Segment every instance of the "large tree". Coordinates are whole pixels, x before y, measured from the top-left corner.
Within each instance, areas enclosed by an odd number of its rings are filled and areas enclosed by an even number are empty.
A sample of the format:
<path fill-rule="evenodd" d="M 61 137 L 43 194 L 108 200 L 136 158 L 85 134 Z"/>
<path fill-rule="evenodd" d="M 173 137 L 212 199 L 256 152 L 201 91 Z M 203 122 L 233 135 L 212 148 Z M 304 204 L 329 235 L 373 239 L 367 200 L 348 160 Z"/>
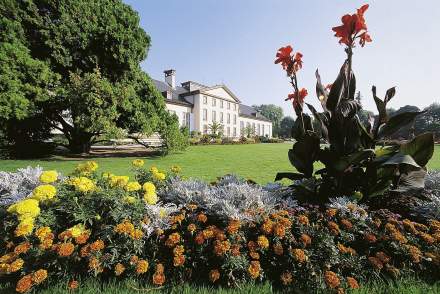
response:
<path fill-rule="evenodd" d="M 278 136 L 279 134 L 280 124 L 281 120 L 283 117 L 283 112 L 282 108 L 273 104 L 264 104 L 260 105 L 253 105 L 253 109 L 254 108 L 264 116 L 270 120 L 271 120 L 272 124 L 272 132 L 273 136 Z"/>
<path fill-rule="evenodd" d="M 88 152 L 93 143 L 103 138 L 119 136 L 125 132 L 149 135 L 156 131 L 161 133 L 168 147 L 172 147 L 169 136 L 179 136 L 177 119 L 166 111 L 163 97 L 155 88 L 149 78 L 140 68 L 140 62 L 146 58 L 151 39 L 139 25 L 139 16 L 127 5 L 118 0 L 0 0 L 0 62 L 0 126 L 11 138 L 20 133 L 27 134 L 41 133 L 38 137 L 45 137 L 51 128 L 57 129 L 63 133 L 68 141 L 67 146 L 72 152 Z M 11 125 L 24 127 L 22 132 L 9 132 Z M 29 132 L 27 120 L 35 131 Z"/>
<path fill-rule="evenodd" d="M 291 131 L 293 126 L 295 122 L 294 118 L 290 116 L 284 116 L 280 123 L 279 136 L 286 138 L 291 138 L 292 136 Z"/>

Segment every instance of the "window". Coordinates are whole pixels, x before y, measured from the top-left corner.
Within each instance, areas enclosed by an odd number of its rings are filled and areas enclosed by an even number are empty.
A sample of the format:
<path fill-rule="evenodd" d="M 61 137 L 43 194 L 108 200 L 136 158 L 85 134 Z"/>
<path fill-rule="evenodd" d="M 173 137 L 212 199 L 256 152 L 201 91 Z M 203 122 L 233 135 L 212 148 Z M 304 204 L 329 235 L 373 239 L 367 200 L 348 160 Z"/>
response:
<path fill-rule="evenodd" d="M 223 123 L 223 112 L 220 112 L 220 123 Z"/>
<path fill-rule="evenodd" d="M 212 98 L 212 106 L 216 106 L 216 98 Z"/>
<path fill-rule="evenodd" d="M 252 130 L 255 135 L 256 126 L 255 128 L 255 123 L 252 123 Z"/>
<path fill-rule="evenodd" d="M 240 121 L 240 130 L 242 131 L 244 128 L 244 122 L 242 121 Z"/>
<path fill-rule="evenodd" d="M 260 130 L 260 124 L 258 124 L 257 127 L 257 134 L 260 135 L 261 135 Z"/>
<path fill-rule="evenodd" d="M 227 127 L 227 136 L 230 137 L 230 127 Z"/>
<path fill-rule="evenodd" d="M 230 124 L 230 113 L 227 113 L 227 123 Z"/>
<path fill-rule="evenodd" d="M 263 123 L 262 128 L 262 134 L 265 135 L 265 126 Z"/>
<path fill-rule="evenodd" d="M 203 121 L 207 121 L 207 109 L 203 109 Z"/>
<path fill-rule="evenodd" d="M 216 111 L 212 111 L 212 121 L 215 122 L 216 120 Z"/>
<path fill-rule="evenodd" d="M 234 104 L 234 109 L 236 112 L 237 108 L 237 104 Z"/>
<path fill-rule="evenodd" d="M 236 137 L 237 135 L 237 131 L 235 126 L 233 129 L 233 137 Z"/>
<path fill-rule="evenodd" d="M 206 134 L 208 133 L 208 127 L 205 123 L 205 125 L 203 125 L 203 133 Z"/>
<path fill-rule="evenodd" d="M 223 108 L 224 106 L 224 101 L 222 100 L 220 100 L 220 108 Z"/>
<path fill-rule="evenodd" d="M 231 103 L 229 101 L 227 104 L 227 109 L 230 109 Z"/>
<path fill-rule="evenodd" d="M 238 115 L 234 114 L 233 119 L 233 124 L 236 125 L 237 123 L 237 116 Z"/>
<path fill-rule="evenodd" d="M 207 96 L 203 96 L 203 104 L 207 104 Z"/>

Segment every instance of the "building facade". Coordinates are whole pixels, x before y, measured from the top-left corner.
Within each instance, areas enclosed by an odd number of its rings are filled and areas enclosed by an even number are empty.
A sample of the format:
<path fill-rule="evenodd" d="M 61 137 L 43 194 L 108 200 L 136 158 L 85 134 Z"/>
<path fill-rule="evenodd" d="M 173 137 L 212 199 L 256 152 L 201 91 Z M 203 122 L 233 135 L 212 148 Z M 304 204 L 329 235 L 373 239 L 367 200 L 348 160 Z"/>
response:
<path fill-rule="evenodd" d="M 211 133 L 210 127 L 215 121 L 223 126 L 223 137 L 237 138 L 243 135 L 252 134 L 258 136 L 272 137 L 272 122 L 259 113 L 252 107 L 242 104 L 240 100 L 232 92 L 229 88 L 224 85 L 207 86 L 196 82 L 190 81 L 185 82 L 178 86 L 176 84 L 176 77 L 175 70 L 166 70 L 164 81 L 152 80 L 165 99 L 167 110 L 176 114 L 179 120 L 180 125 L 188 127 L 190 131 L 196 131 L 206 134 Z"/>

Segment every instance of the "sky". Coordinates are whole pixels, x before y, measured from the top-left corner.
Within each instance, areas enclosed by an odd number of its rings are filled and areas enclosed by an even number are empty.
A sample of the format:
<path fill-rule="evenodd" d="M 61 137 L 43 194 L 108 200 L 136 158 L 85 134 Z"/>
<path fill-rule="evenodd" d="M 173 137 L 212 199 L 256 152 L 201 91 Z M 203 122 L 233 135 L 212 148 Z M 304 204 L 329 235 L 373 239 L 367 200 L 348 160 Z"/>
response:
<path fill-rule="evenodd" d="M 180 83 L 190 80 L 208 85 L 225 84 L 245 104 L 275 104 L 283 107 L 284 114 L 294 116 L 291 104 L 283 100 L 292 91 L 287 78 L 280 65 L 274 65 L 276 49 L 289 44 L 303 55 L 303 68 L 298 74 L 299 87 L 307 88 L 309 94 L 305 100 L 320 109 L 315 90 L 316 81 L 314 73 L 318 67 L 324 85 L 334 81 L 345 58 L 344 47 L 340 45 L 330 28 L 340 25 L 342 15 L 353 12 L 367 2 L 370 6 L 364 15 L 373 41 L 362 48 L 358 46 L 354 49 L 353 68 L 357 81 L 357 88 L 362 94 L 364 108 L 377 112 L 371 93 L 371 85 L 376 85 L 379 97 L 383 97 L 388 88 L 396 86 L 396 95 L 387 106 L 397 108 L 409 104 L 423 108 L 434 102 L 440 102 L 440 4 L 440 0 L 372 0 L 368 1 L 346 0 L 137 0 L 123 0 L 139 13 L 141 26 L 151 36 L 151 45 L 147 58 L 142 64 L 142 68 L 153 78 L 162 80 L 164 69 L 176 69 L 176 81 Z"/>

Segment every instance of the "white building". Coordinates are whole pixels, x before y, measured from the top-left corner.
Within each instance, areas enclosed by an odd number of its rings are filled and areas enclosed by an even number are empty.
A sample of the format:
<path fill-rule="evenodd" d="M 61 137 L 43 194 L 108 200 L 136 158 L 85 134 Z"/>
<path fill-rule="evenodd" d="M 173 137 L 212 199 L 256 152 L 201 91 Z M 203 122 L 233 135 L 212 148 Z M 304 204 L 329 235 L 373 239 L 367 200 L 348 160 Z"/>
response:
<path fill-rule="evenodd" d="M 242 104 L 240 100 L 233 94 L 229 88 L 223 85 L 206 86 L 196 82 L 188 81 L 181 84 L 181 86 L 176 86 L 176 81 L 175 70 L 168 70 L 164 72 L 165 74 L 165 81 L 152 80 L 156 86 L 166 99 L 166 106 L 169 111 L 174 113 L 178 116 L 180 125 L 189 127 L 190 131 L 198 131 L 206 134 L 210 133 L 209 125 L 216 121 L 223 126 L 223 136 L 233 138 L 237 138 L 246 133 L 246 128 L 251 129 L 256 136 L 263 136 L 272 137 L 272 123 L 252 107 Z"/>

